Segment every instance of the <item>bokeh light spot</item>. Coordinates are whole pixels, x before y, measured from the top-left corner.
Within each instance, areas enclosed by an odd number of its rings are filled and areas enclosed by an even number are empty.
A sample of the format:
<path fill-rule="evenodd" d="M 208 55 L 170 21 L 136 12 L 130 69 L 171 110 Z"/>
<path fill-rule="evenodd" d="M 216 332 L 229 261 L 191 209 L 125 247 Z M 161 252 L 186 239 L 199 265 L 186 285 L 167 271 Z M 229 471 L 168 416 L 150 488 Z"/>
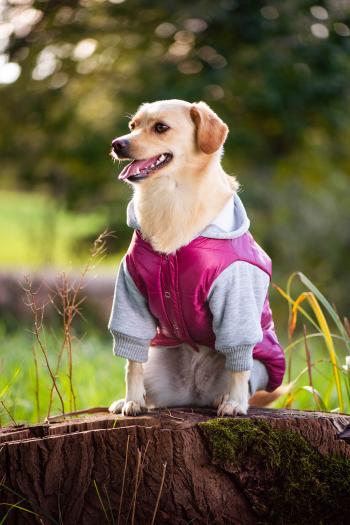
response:
<path fill-rule="evenodd" d="M 222 87 L 216 84 L 212 84 L 205 87 L 205 92 L 207 97 L 213 100 L 219 100 L 224 98 L 225 94 L 225 93 Z"/>
<path fill-rule="evenodd" d="M 317 5 L 315 5 L 310 8 L 310 10 L 311 14 L 316 18 L 320 20 L 327 20 L 329 15 L 328 16 L 328 12 L 323 6 Z"/>
<path fill-rule="evenodd" d="M 347 37 L 350 36 L 350 30 L 348 26 L 346 24 L 342 23 L 334 23 L 333 28 L 334 26 L 334 31 L 339 35 L 343 37 Z"/>
<path fill-rule="evenodd" d="M 186 20 L 185 20 L 183 24 L 184 28 L 189 31 L 195 33 L 199 33 L 204 31 L 207 29 L 208 25 L 205 20 L 198 18 L 190 18 Z"/>
<path fill-rule="evenodd" d="M 0 64 L 0 84 L 11 84 L 15 82 L 19 77 L 21 73 L 21 68 L 19 64 L 12 62 L 9 62 Z"/>
<path fill-rule="evenodd" d="M 169 53 L 174 56 L 177 57 L 186 56 L 191 49 L 191 45 L 179 42 L 174 42 L 169 48 Z"/>
<path fill-rule="evenodd" d="M 180 62 L 177 67 L 181 73 L 189 75 L 198 73 L 202 70 L 203 66 L 203 64 L 198 60 L 185 60 L 187 61 Z"/>
<path fill-rule="evenodd" d="M 73 51 L 73 59 L 78 61 L 83 60 L 89 57 L 93 54 L 96 49 L 97 45 L 97 41 L 95 39 L 89 38 L 88 39 L 84 39 L 79 42 L 75 47 Z"/>
<path fill-rule="evenodd" d="M 266 19 L 269 20 L 277 20 L 275 19 L 279 18 L 279 13 L 276 7 L 269 5 L 262 7 L 260 10 L 261 15 Z"/>
<path fill-rule="evenodd" d="M 155 30 L 155 34 L 160 37 L 163 38 L 168 38 L 173 35 L 176 31 L 176 29 L 177 29 L 175 25 L 167 22 L 164 22 L 157 26 Z"/>
<path fill-rule="evenodd" d="M 36 65 L 32 72 L 32 78 L 39 81 L 43 80 L 54 73 L 56 69 L 58 63 L 54 51 L 51 46 L 47 46 L 38 56 Z"/>
<path fill-rule="evenodd" d="M 327 27 L 325 25 L 318 23 L 316 23 L 311 25 L 311 31 L 314 36 L 320 39 L 327 39 L 329 35 L 329 31 Z"/>
<path fill-rule="evenodd" d="M 40 21 L 43 15 L 42 11 L 33 8 L 29 8 L 18 12 L 14 14 L 11 18 L 11 24 L 13 25 L 14 31 L 18 37 L 24 37 L 28 35 L 32 29 L 32 27 Z"/>
<path fill-rule="evenodd" d="M 2 23 L 4 24 L 0 24 L 0 39 L 6 39 L 12 34 L 13 30 L 14 29 L 12 24 L 10 23 Z"/>

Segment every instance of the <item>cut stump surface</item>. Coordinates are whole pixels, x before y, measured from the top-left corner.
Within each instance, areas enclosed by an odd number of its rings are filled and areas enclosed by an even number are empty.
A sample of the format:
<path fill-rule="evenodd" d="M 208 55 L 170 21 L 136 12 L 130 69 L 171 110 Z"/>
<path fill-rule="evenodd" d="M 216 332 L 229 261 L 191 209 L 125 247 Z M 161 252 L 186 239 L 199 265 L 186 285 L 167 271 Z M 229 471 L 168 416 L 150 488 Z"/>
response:
<path fill-rule="evenodd" d="M 289 410 L 251 409 L 248 416 L 218 419 L 212 410 L 173 409 L 150 412 L 146 415 L 134 418 L 103 414 L 92 417 L 66 420 L 59 423 L 0 429 L 0 521 L 5 516 L 5 524 L 113 525 L 130 524 L 263 524 L 344 524 L 349 522 L 350 496 L 350 445 L 337 437 L 350 423 L 350 416 Z"/>

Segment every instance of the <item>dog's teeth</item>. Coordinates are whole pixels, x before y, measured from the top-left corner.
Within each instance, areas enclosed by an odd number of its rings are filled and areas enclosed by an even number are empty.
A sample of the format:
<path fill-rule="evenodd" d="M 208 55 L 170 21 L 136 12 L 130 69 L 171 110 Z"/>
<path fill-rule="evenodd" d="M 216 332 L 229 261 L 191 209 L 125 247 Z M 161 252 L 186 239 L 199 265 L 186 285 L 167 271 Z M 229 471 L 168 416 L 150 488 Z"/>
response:
<path fill-rule="evenodd" d="M 165 155 L 163 154 L 159 157 L 158 162 L 163 162 L 161 161 L 165 160 Z"/>

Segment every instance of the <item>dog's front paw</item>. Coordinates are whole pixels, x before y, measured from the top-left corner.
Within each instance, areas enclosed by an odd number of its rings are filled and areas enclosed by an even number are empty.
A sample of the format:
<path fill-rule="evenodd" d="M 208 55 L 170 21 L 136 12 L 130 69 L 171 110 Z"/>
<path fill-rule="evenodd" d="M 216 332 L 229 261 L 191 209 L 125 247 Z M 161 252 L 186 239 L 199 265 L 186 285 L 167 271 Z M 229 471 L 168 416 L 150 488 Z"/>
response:
<path fill-rule="evenodd" d="M 233 416 L 241 414 L 242 415 L 246 415 L 248 410 L 248 399 L 246 402 L 241 400 L 242 401 L 236 401 L 232 399 L 229 399 L 227 395 L 222 398 L 222 400 L 218 407 L 217 414 L 219 416 L 223 416 L 227 415 L 229 416 Z"/>
<path fill-rule="evenodd" d="M 145 412 L 147 412 L 147 408 L 145 405 L 135 401 L 129 401 L 124 403 L 122 410 L 122 414 L 125 416 L 135 416 Z"/>
<path fill-rule="evenodd" d="M 125 401 L 125 399 L 121 399 L 116 401 L 115 401 L 110 405 L 109 409 L 108 409 L 110 413 L 121 414 L 127 416 L 135 416 L 148 411 L 147 407 L 142 403 L 134 401 Z"/>
<path fill-rule="evenodd" d="M 114 401 L 110 406 L 108 410 L 110 413 L 114 413 L 117 414 L 122 413 L 125 402 L 125 400 L 123 399 L 119 399 L 121 400 Z"/>

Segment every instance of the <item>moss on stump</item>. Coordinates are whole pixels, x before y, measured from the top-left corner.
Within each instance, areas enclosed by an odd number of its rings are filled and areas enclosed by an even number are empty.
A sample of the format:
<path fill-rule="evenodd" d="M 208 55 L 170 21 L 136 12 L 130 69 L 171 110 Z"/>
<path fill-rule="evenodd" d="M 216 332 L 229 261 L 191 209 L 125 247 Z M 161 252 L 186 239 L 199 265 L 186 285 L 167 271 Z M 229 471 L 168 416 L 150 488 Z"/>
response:
<path fill-rule="evenodd" d="M 266 421 L 259 419 L 226 419 L 218 418 L 199 424 L 210 444 L 214 461 L 222 465 L 225 470 L 230 470 L 237 475 L 245 494 L 258 514 L 266 512 L 266 517 L 261 523 L 302 524 L 307 523 L 329 523 L 341 514 L 349 503 L 350 489 L 350 460 L 338 455 L 322 455 L 316 450 L 295 430 L 273 428 Z M 244 469 L 250 470 L 255 463 L 264 473 L 265 479 L 263 492 L 261 483 L 255 486 L 248 482 L 245 487 Z"/>

